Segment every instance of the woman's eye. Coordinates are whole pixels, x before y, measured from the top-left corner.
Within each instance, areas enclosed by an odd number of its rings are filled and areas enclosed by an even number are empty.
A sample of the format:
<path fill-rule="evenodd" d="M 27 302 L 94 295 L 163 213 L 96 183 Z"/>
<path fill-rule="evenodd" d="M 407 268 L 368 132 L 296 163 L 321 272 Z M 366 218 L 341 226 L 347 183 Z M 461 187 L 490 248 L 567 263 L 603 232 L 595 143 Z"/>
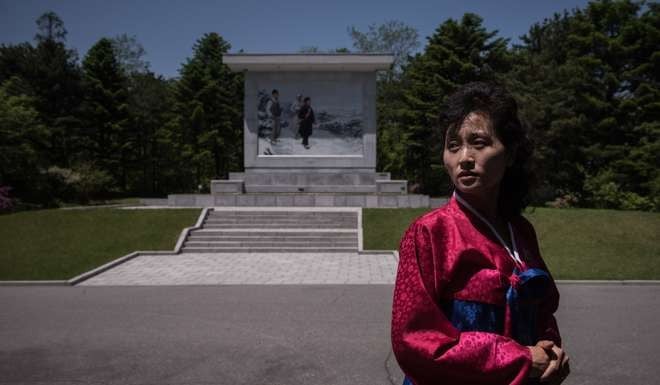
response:
<path fill-rule="evenodd" d="M 450 151 L 454 151 L 458 149 L 459 147 L 458 143 L 453 141 L 448 143 L 447 147 Z"/>
<path fill-rule="evenodd" d="M 472 145 L 476 148 L 482 148 L 488 145 L 489 143 L 487 140 L 483 139 L 477 139 L 473 141 Z"/>

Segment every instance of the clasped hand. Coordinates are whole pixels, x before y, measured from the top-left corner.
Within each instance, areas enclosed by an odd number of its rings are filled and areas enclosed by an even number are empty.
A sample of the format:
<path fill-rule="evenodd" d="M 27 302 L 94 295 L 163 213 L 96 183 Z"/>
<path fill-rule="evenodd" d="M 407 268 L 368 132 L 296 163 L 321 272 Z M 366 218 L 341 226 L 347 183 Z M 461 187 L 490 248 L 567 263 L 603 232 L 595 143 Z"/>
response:
<path fill-rule="evenodd" d="M 546 340 L 541 340 L 534 346 L 528 346 L 532 356 L 532 368 L 528 377 L 539 378 L 541 382 L 547 382 L 553 385 L 561 384 L 568 375 L 570 371 L 568 363 L 569 359 L 567 354 L 559 347 L 555 345 L 552 341 Z"/>

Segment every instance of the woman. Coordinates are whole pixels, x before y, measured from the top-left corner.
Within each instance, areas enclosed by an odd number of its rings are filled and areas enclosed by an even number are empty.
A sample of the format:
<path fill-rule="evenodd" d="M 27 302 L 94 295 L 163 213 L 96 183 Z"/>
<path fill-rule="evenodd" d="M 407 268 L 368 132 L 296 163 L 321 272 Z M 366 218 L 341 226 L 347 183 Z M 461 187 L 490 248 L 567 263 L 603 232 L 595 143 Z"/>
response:
<path fill-rule="evenodd" d="M 559 295 L 553 279 L 540 255 L 534 228 L 520 213 L 527 206 L 531 175 L 528 166 L 531 155 L 531 144 L 518 118 L 515 100 L 500 86 L 487 83 L 470 83 L 448 98 L 447 111 L 443 116 L 443 161 L 454 187 L 454 193 L 444 206 L 418 217 L 409 227 L 401 240 L 392 314 L 392 339 L 393 351 L 406 377 L 404 384 L 426 385 L 435 384 L 530 384 L 544 382 L 558 384 L 569 374 L 568 357 L 561 347 L 561 337 L 553 314 L 558 306 Z"/>

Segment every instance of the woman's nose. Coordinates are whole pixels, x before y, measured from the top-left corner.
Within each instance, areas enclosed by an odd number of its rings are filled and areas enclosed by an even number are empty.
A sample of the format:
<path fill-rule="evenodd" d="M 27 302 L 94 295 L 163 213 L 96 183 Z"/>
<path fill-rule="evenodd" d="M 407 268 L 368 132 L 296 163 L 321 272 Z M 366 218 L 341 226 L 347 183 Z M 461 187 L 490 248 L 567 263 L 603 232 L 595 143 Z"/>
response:
<path fill-rule="evenodd" d="M 474 159 L 471 153 L 467 147 L 467 145 L 460 150 L 459 164 L 462 169 L 472 169 L 474 166 Z"/>

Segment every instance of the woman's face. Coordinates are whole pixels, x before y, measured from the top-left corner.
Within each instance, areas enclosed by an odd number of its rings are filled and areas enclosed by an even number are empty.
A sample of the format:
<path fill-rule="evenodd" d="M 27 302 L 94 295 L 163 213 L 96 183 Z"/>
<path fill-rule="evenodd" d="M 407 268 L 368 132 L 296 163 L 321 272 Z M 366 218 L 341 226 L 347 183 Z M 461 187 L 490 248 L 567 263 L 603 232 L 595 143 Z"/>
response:
<path fill-rule="evenodd" d="M 507 166 L 511 164 L 509 153 L 496 135 L 490 120 L 482 114 L 473 112 L 469 114 L 463 122 L 459 130 L 454 134 L 447 133 L 445 143 L 443 158 L 444 164 L 455 187 L 464 194 L 473 195 L 483 198 L 496 198 L 500 182 Z"/>

